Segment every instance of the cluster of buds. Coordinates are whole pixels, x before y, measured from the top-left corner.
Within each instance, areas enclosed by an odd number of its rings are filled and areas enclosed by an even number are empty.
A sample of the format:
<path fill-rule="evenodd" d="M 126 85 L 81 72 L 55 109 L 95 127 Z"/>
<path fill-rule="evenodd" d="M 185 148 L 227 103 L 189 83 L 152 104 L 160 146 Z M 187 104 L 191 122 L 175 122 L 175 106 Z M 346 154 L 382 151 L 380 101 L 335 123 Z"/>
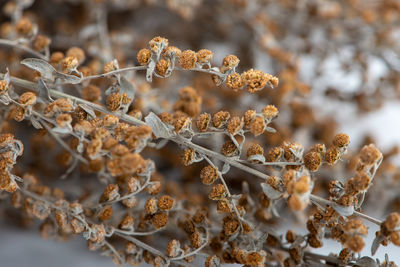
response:
<path fill-rule="evenodd" d="M 15 164 L 17 157 L 22 155 L 23 151 L 23 145 L 21 141 L 14 139 L 14 135 L 5 133 L 6 134 L 0 134 L 0 173 L 1 171 L 0 180 L 0 191 L 15 192 L 18 188 L 15 176 L 10 172 Z"/>

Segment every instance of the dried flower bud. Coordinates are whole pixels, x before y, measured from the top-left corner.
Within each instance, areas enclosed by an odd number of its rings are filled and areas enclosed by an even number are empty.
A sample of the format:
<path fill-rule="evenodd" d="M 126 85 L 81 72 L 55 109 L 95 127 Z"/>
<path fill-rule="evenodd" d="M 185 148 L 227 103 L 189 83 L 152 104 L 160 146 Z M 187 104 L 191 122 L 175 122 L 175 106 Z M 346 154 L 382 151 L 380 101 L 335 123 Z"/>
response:
<path fill-rule="evenodd" d="M 61 63 L 61 62 L 64 58 L 65 57 L 64 53 L 60 52 L 53 52 L 50 57 L 49 62 L 54 66 L 55 66 Z"/>
<path fill-rule="evenodd" d="M 61 66 L 62 70 L 64 73 L 68 73 L 74 70 L 78 67 L 79 63 L 78 59 L 75 57 L 65 57 L 61 62 Z"/>
<path fill-rule="evenodd" d="M 161 187 L 161 183 L 158 181 L 156 181 L 154 182 L 146 188 L 147 192 L 151 195 L 155 195 L 159 193 L 160 192 L 162 188 Z"/>
<path fill-rule="evenodd" d="M 158 208 L 163 211 L 168 211 L 172 209 L 175 203 L 175 200 L 171 197 L 167 195 L 163 195 L 165 196 L 160 197 L 158 201 Z"/>
<path fill-rule="evenodd" d="M 68 57 L 73 57 L 77 59 L 78 63 L 78 64 L 82 64 L 85 60 L 86 58 L 85 53 L 81 48 L 77 47 L 72 47 L 67 50 L 66 55 Z"/>
<path fill-rule="evenodd" d="M 201 247 L 202 243 L 202 239 L 201 234 L 197 231 L 196 231 L 190 235 L 189 239 L 192 246 L 193 247 L 196 249 Z"/>
<path fill-rule="evenodd" d="M 227 128 L 228 132 L 232 135 L 236 135 L 243 127 L 244 123 L 243 120 L 244 119 L 237 116 L 235 116 L 230 119 L 227 124 Z"/>
<path fill-rule="evenodd" d="M 214 200 L 220 200 L 225 198 L 226 196 L 226 191 L 225 187 L 221 184 L 218 184 L 213 186 L 210 193 L 209 194 L 209 199 Z"/>
<path fill-rule="evenodd" d="M 347 147 L 350 141 L 350 139 L 348 135 L 343 133 L 338 133 L 340 134 L 335 135 L 333 139 L 332 144 L 336 147 L 340 148 Z"/>
<path fill-rule="evenodd" d="M 239 154 L 239 150 L 235 144 L 232 140 L 228 140 L 230 141 L 227 141 L 222 145 L 221 152 L 224 156 L 231 157 L 235 156 Z"/>
<path fill-rule="evenodd" d="M 306 153 L 304 157 L 304 163 L 306 168 L 312 172 L 314 172 L 318 170 L 321 165 L 322 159 L 321 154 L 317 152 L 309 151 L 311 152 Z"/>
<path fill-rule="evenodd" d="M 264 107 L 261 112 L 265 119 L 269 121 L 276 117 L 278 114 L 278 109 L 273 105 L 269 105 L 265 107 Z"/>
<path fill-rule="evenodd" d="M 250 129 L 251 133 L 255 136 L 261 135 L 264 131 L 266 126 L 264 118 L 260 116 L 256 116 L 251 122 L 250 125 Z"/>
<path fill-rule="evenodd" d="M 207 113 L 201 113 L 203 114 L 199 115 L 196 121 L 196 125 L 200 132 L 206 132 L 208 129 L 211 119 L 211 115 Z"/>
<path fill-rule="evenodd" d="M 340 152 L 338 148 L 334 146 L 333 146 L 328 149 L 327 150 L 325 155 L 325 159 L 328 164 L 331 165 L 335 164 L 339 159 L 340 155 Z"/>
<path fill-rule="evenodd" d="M 364 146 L 361 151 L 360 154 L 360 162 L 368 166 L 368 165 L 372 165 L 382 158 L 382 153 L 376 148 L 374 144 L 369 144 L 371 145 Z"/>
<path fill-rule="evenodd" d="M 211 256 L 207 257 L 206 261 L 205 262 L 205 267 L 220 267 L 221 261 L 219 257 L 215 255 L 213 256 Z"/>
<path fill-rule="evenodd" d="M 0 95 L 1 95 L 5 94 L 8 90 L 9 89 L 9 85 L 8 85 L 7 81 L 3 80 L 0 80 Z"/>
<path fill-rule="evenodd" d="M 251 69 L 241 74 L 243 80 L 247 86 L 248 91 L 251 93 L 261 90 L 264 88 L 268 81 L 268 77 L 262 72 L 263 71 Z"/>
<path fill-rule="evenodd" d="M 235 91 L 239 90 L 240 89 L 244 86 L 244 82 L 240 74 L 236 73 L 231 73 L 233 74 L 229 74 L 226 79 L 226 85 L 231 89 Z"/>
<path fill-rule="evenodd" d="M 189 166 L 190 165 L 194 162 L 195 156 L 195 150 L 191 148 L 186 148 L 184 151 L 182 158 L 182 161 L 185 166 Z"/>
<path fill-rule="evenodd" d="M 347 247 L 354 252 L 360 252 L 363 248 L 365 245 L 365 244 L 361 236 L 357 235 L 352 235 L 354 236 L 350 236 L 346 241 L 346 247 Z"/>
<path fill-rule="evenodd" d="M 112 218 L 113 214 L 113 210 L 111 205 L 107 205 L 103 207 L 102 207 L 97 216 L 100 221 L 106 221 Z"/>
<path fill-rule="evenodd" d="M 286 239 L 288 242 L 289 243 L 294 243 L 297 237 L 296 233 L 294 231 L 290 230 L 288 230 L 286 234 Z"/>
<path fill-rule="evenodd" d="M 159 75 L 164 76 L 165 76 L 167 72 L 171 65 L 171 64 L 170 60 L 162 59 L 161 59 L 157 62 L 156 66 L 156 70 Z"/>
<path fill-rule="evenodd" d="M 51 41 L 51 39 L 43 35 L 39 34 L 35 39 L 33 43 L 33 49 L 36 51 L 40 52 L 44 50 L 50 45 Z"/>
<path fill-rule="evenodd" d="M 134 218 L 128 214 L 126 214 L 122 220 L 119 225 L 119 228 L 123 230 L 133 231 L 134 229 Z"/>
<path fill-rule="evenodd" d="M 119 193 L 119 189 L 118 185 L 114 184 L 109 184 L 104 190 L 104 191 L 100 199 L 100 202 L 104 202 L 111 201 L 115 200 L 120 197 Z"/>
<path fill-rule="evenodd" d="M 168 218 L 167 214 L 163 213 L 157 213 L 152 217 L 151 222 L 156 229 L 158 229 L 162 228 L 166 226 L 168 222 Z"/>
<path fill-rule="evenodd" d="M 146 49 L 142 49 L 138 52 L 137 57 L 137 59 L 140 64 L 141 65 L 145 66 L 146 65 L 149 63 L 152 56 L 152 52 L 150 50 Z"/>
<path fill-rule="evenodd" d="M 169 43 L 168 40 L 168 39 L 158 36 L 159 37 L 154 37 L 151 41 L 150 39 L 149 45 L 152 51 L 156 53 L 161 52 L 161 50 L 162 50 L 167 47 Z"/>
<path fill-rule="evenodd" d="M 157 199 L 155 198 L 151 198 L 147 200 L 145 206 L 145 210 L 147 214 L 151 215 L 155 214 L 158 210 Z"/>
<path fill-rule="evenodd" d="M 17 23 L 15 27 L 17 33 L 22 36 L 28 36 L 32 34 L 34 26 L 33 25 L 31 21 L 27 18 L 21 18 Z"/>
<path fill-rule="evenodd" d="M 164 57 L 171 59 L 171 60 L 175 58 L 179 58 L 182 52 L 180 49 L 174 46 L 168 46 L 168 47 L 164 49 L 163 54 Z"/>
<path fill-rule="evenodd" d="M 263 157 L 264 152 L 263 148 L 258 144 L 256 143 L 252 143 L 254 144 L 251 144 L 247 151 L 247 159 L 249 160 L 250 157 L 257 155 L 262 155 Z"/>
<path fill-rule="evenodd" d="M 201 49 L 196 53 L 197 63 L 202 64 L 206 64 L 210 63 L 211 60 L 213 56 L 213 54 L 210 50 L 206 49 Z"/>
<path fill-rule="evenodd" d="M 31 106 L 35 104 L 37 99 L 35 94 L 31 92 L 24 92 L 19 98 L 19 103 L 24 106 Z"/>
<path fill-rule="evenodd" d="M 194 68 L 197 60 L 196 54 L 194 51 L 190 50 L 186 50 L 182 52 L 179 58 L 179 63 L 181 67 L 187 70 Z"/>
<path fill-rule="evenodd" d="M 400 230 L 398 229 L 400 226 L 400 213 L 394 212 L 392 212 L 392 213 L 388 215 L 383 223 L 383 226 L 389 231 Z"/>
<path fill-rule="evenodd" d="M 245 129 L 250 129 L 250 125 L 253 120 L 256 116 L 256 111 L 254 110 L 247 110 L 244 115 L 244 121 Z"/>
<path fill-rule="evenodd" d="M 69 114 L 62 114 L 58 115 L 56 119 L 57 125 L 58 127 L 63 128 L 69 126 L 67 125 L 71 125 L 72 120 L 72 116 Z"/>
<path fill-rule="evenodd" d="M 172 239 L 168 244 L 166 249 L 168 257 L 177 257 L 181 252 L 181 246 L 179 241 L 175 239 Z"/>
<path fill-rule="evenodd" d="M 210 185 L 214 183 L 218 178 L 218 176 L 217 169 L 210 165 L 208 165 L 202 169 L 200 173 L 200 177 L 202 181 L 202 183 L 206 185 Z"/>
<path fill-rule="evenodd" d="M 104 66 L 103 71 L 104 73 L 108 73 L 114 71 L 118 69 L 118 66 L 116 65 L 116 61 L 112 60 L 113 61 L 107 62 Z"/>
<path fill-rule="evenodd" d="M 230 69 L 234 68 L 238 65 L 240 61 L 237 56 L 233 55 L 228 55 L 222 60 L 224 61 L 222 63 L 223 67 Z"/>
<path fill-rule="evenodd" d="M 225 126 L 230 117 L 230 113 L 226 111 L 219 111 L 213 115 L 212 122 L 213 122 L 213 126 L 217 128 L 221 128 Z"/>

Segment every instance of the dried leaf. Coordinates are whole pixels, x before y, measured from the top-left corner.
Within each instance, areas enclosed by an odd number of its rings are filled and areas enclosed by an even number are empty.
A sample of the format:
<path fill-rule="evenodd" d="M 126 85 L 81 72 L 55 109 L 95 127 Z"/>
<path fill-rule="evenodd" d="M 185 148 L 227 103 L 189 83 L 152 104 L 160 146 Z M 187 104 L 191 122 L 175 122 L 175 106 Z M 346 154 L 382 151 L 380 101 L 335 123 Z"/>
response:
<path fill-rule="evenodd" d="M 57 76 L 57 72 L 55 68 L 49 63 L 46 61 L 42 59 L 34 58 L 29 58 L 22 60 L 21 63 L 29 68 L 30 68 L 39 72 L 44 79 L 54 81 L 55 77 Z"/>
<path fill-rule="evenodd" d="M 161 120 L 157 115 L 152 112 L 150 112 L 148 116 L 145 117 L 145 121 L 152 129 L 153 134 L 158 138 L 165 138 L 167 139 L 173 136 L 173 133 L 171 129 L 163 122 Z"/>

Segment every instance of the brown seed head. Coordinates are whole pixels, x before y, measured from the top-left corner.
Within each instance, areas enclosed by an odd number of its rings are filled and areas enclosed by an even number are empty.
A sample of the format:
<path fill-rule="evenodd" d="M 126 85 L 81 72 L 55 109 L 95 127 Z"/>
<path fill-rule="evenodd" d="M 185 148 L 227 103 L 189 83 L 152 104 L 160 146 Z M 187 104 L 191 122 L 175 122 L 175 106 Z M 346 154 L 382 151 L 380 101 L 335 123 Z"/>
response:
<path fill-rule="evenodd" d="M 266 120 L 270 120 L 274 118 L 278 115 L 278 109 L 273 105 L 268 105 L 262 109 L 262 114 Z"/>
<path fill-rule="evenodd" d="M 221 184 L 218 184 L 213 186 L 210 193 L 209 194 L 209 199 L 214 200 L 220 200 L 225 198 L 226 196 L 226 191 L 225 187 Z"/>
<path fill-rule="evenodd" d="M 256 116 L 252 121 L 250 124 L 250 129 L 251 133 L 255 136 L 261 135 L 264 131 L 266 126 L 264 118 L 260 116 Z"/>
<path fill-rule="evenodd" d="M 244 86 L 244 82 L 240 74 L 236 73 L 229 74 L 226 79 L 226 85 L 231 89 L 235 91 L 239 90 L 240 89 Z"/>
<path fill-rule="evenodd" d="M 158 208 L 163 211 L 167 211 L 172 209 L 175 203 L 175 201 L 171 196 L 167 195 L 164 195 L 160 197 L 158 201 Z"/>
<path fill-rule="evenodd" d="M 322 158 L 320 153 L 311 151 L 307 153 L 306 153 L 304 157 L 304 163 L 306 168 L 312 172 L 314 172 L 318 170 L 321 165 L 322 161 Z"/>
<path fill-rule="evenodd" d="M 348 135 L 343 133 L 340 133 L 334 136 L 332 143 L 335 147 L 341 148 L 346 147 L 349 145 L 350 141 L 350 139 Z"/>
<path fill-rule="evenodd" d="M 202 181 L 202 183 L 206 185 L 210 185 L 214 183 L 218 178 L 217 169 L 210 165 L 208 165 L 202 169 L 200 173 L 200 177 Z"/>
<path fill-rule="evenodd" d="M 230 117 L 230 113 L 226 111 L 219 111 L 213 115 L 212 122 L 213 122 L 213 126 L 217 128 L 221 128 L 225 126 Z"/>
<path fill-rule="evenodd" d="M 85 60 L 86 58 L 85 53 L 81 48 L 77 47 L 72 47 L 67 50 L 66 55 L 68 57 L 75 57 L 78 61 L 79 64 L 82 64 Z"/>
<path fill-rule="evenodd" d="M 195 66 L 196 60 L 197 62 L 196 52 L 195 52 L 191 50 L 186 50 L 182 52 L 180 57 L 179 58 L 179 63 L 181 67 L 188 70 L 194 68 Z"/>
<path fill-rule="evenodd" d="M 152 54 L 152 52 L 150 50 L 146 49 L 141 49 L 137 54 L 137 59 L 139 63 L 139 64 L 144 66 L 148 64 L 150 61 Z"/>
<path fill-rule="evenodd" d="M 211 115 L 207 113 L 203 113 L 199 115 L 196 121 L 196 125 L 199 131 L 202 132 L 206 132 L 208 129 L 211 119 Z"/>
<path fill-rule="evenodd" d="M 35 104 L 37 99 L 35 94 L 31 92 L 24 92 L 19 98 L 19 103 L 24 106 L 31 106 Z"/>
<path fill-rule="evenodd" d="M 200 49 L 196 54 L 197 62 L 201 64 L 205 64 L 210 63 L 211 60 L 213 56 L 213 54 L 210 50 L 206 49 Z"/>

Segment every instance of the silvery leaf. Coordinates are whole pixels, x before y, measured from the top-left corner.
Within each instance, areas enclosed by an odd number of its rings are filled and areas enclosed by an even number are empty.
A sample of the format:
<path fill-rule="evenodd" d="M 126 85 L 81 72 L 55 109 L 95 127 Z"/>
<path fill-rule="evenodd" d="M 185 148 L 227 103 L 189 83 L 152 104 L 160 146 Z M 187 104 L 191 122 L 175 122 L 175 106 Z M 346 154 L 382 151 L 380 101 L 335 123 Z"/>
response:
<path fill-rule="evenodd" d="M 248 161 L 255 162 L 253 161 L 258 162 L 265 163 L 265 157 L 263 155 L 259 154 L 254 154 L 256 155 L 251 155 L 253 156 L 248 157 Z"/>
<path fill-rule="evenodd" d="M 302 244 L 305 240 L 306 239 L 302 236 L 298 236 L 295 241 L 291 244 L 290 248 L 294 248 Z"/>
<path fill-rule="evenodd" d="M 22 60 L 20 63 L 30 68 L 39 72 L 44 79 L 51 80 L 53 81 L 57 73 L 56 69 L 49 63 L 46 61 L 42 59 L 34 58 L 29 58 Z"/>
<path fill-rule="evenodd" d="M 6 73 L 4 74 L 4 78 L 3 79 L 7 82 L 5 83 L 10 84 L 11 81 L 10 76 L 9 70 L 10 69 L 6 68 Z"/>
<path fill-rule="evenodd" d="M 40 97 L 45 100 L 51 101 L 52 102 L 53 100 L 50 95 L 50 93 L 49 89 L 44 82 L 42 78 L 40 78 L 38 82 L 38 86 L 39 96 Z"/>
<path fill-rule="evenodd" d="M 333 202 L 332 207 L 342 216 L 351 216 L 354 212 L 354 206 L 344 206 L 334 203 Z"/>
<path fill-rule="evenodd" d="M 276 133 L 277 132 L 276 129 L 272 128 L 273 127 L 266 126 L 265 130 L 268 132 L 272 133 Z"/>
<path fill-rule="evenodd" d="M 151 60 L 148 65 L 146 71 L 146 78 L 147 82 L 152 82 L 152 78 L 155 68 L 156 64 L 155 64 L 154 60 Z"/>
<path fill-rule="evenodd" d="M 221 173 L 224 174 L 226 174 L 230 169 L 230 165 L 227 163 L 226 162 L 223 166 Z"/>
<path fill-rule="evenodd" d="M 375 254 L 379 247 L 381 242 L 385 239 L 385 237 L 381 235 L 379 235 L 375 237 L 371 246 L 371 255 L 375 255 Z"/>
<path fill-rule="evenodd" d="M 93 109 L 87 105 L 85 104 L 79 104 L 78 106 L 80 107 L 88 114 L 93 118 L 96 118 L 97 117 Z"/>
<path fill-rule="evenodd" d="M 120 79 L 120 83 L 121 93 L 126 93 L 128 97 L 132 100 L 134 99 L 134 87 L 132 85 L 125 77 L 121 76 Z"/>
<path fill-rule="evenodd" d="M 43 128 L 39 121 L 35 120 L 37 119 L 33 117 L 32 116 L 30 120 L 31 122 L 33 127 L 37 129 L 41 129 Z"/>
<path fill-rule="evenodd" d="M 375 260 L 369 257 L 365 256 L 361 258 L 356 261 L 357 265 L 361 266 L 362 267 L 378 267 L 378 266 Z"/>
<path fill-rule="evenodd" d="M 63 83 L 74 84 L 79 84 L 82 80 L 82 78 L 74 75 L 65 74 L 57 72 L 56 74 L 57 78 L 63 82 Z"/>
<path fill-rule="evenodd" d="M 269 185 L 270 184 L 265 183 L 261 183 L 261 186 L 264 193 L 267 197 L 274 200 L 275 199 L 279 199 L 283 194 L 283 193 L 277 190 L 276 190 Z"/>
<path fill-rule="evenodd" d="M 198 135 L 196 135 L 196 137 L 201 138 L 208 138 L 212 137 L 213 134 L 211 133 L 202 133 Z"/>
<path fill-rule="evenodd" d="M 70 131 L 72 130 L 67 127 L 64 128 L 56 127 L 52 129 L 54 133 L 66 134 L 72 132 Z"/>
<path fill-rule="evenodd" d="M 152 112 L 150 112 L 148 116 L 145 117 L 145 121 L 152 129 L 153 134 L 158 138 L 164 138 L 168 139 L 168 138 L 172 137 L 173 133 L 171 129 L 163 122 L 161 120 L 157 115 Z"/>

